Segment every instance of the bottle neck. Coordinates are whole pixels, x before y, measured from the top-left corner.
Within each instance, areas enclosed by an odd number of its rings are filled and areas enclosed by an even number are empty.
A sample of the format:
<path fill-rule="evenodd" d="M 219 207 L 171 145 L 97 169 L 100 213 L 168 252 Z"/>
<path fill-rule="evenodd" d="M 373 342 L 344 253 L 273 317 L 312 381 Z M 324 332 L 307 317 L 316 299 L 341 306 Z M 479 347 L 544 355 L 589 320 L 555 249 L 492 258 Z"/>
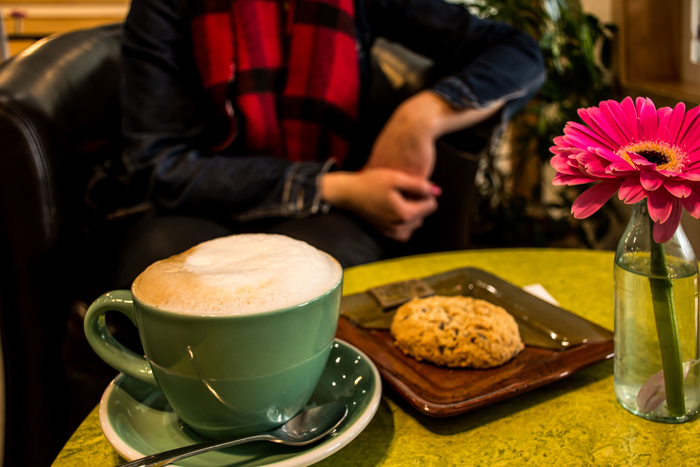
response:
<path fill-rule="evenodd" d="M 689 267 L 697 269 L 697 261 L 691 245 L 680 224 L 673 237 L 663 244 L 663 250 L 659 249 L 653 238 L 654 223 L 649 216 L 647 198 L 634 205 L 630 221 L 618 245 L 616 256 L 616 262 L 620 261 L 623 256 L 628 255 L 647 256 L 653 251 L 657 252 L 662 251 L 665 256 L 674 258 L 671 261 L 675 264 L 686 263 Z"/>

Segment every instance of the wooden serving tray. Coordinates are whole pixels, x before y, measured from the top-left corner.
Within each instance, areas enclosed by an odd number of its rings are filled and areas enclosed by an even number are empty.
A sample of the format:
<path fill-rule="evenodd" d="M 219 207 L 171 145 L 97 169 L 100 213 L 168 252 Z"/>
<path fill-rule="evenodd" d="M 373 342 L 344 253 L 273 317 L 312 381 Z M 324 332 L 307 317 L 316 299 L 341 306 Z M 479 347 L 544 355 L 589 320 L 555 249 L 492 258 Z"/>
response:
<path fill-rule="evenodd" d="M 346 315 L 353 315 L 352 307 L 367 306 L 370 302 L 359 294 L 344 298 L 337 336 L 363 350 L 375 363 L 386 382 L 419 411 L 429 416 L 444 417 L 456 415 L 506 399 L 558 380 L 587 367 L 613 357 L 613 333 L 578 316 L 548 303 L 497 277 L 477 269 L 465 268 L 421 279 L 441 295 L 471 295 L 494 302 L 512 313 L 523 329 L 522 323 L 526 323 L 530 331 L 543 334 L 540 338 L 534 335 L 529 342 L 543 342 L 542 347 L 529 345 L 514 359 L 501 366 L 490 369 L 451 369 L 416 360 L 404 354 L 393 345 L 393 338 L 384 324 L 374 324 L 375 328 L 364 327 L 351 321 Z M 373 298 L 376 307 L 384 313 L 393 313 L 392 309 L 382 308 L 378 299 Z M 550 336 L 555 341 L 547 343 L 546 336 Z M 367 293 L 372 298 L 377 294 Z"/>

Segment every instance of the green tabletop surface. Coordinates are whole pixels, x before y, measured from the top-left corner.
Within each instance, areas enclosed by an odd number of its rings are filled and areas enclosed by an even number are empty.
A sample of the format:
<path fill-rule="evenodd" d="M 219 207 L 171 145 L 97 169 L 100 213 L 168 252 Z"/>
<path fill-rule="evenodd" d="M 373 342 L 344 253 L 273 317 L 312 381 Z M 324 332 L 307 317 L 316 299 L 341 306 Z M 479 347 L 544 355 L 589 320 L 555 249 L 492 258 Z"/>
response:
<path fill-rule="evenodd" d="M 668 465 L 679 466 L 700 465 L 700 423 L 697 419 L 681 425 L 670 425 L 647 421 L 628 413 L 617 404 L 613 390 L 613 361 L 608 360 L 549 385 L 465 414 L 449 418 L 431 418 L 418 413 L 385 384 L 382 401 L 374 418 L 365 430 L 346 447 L 316 465 L 325 467 L 500 466 L 528 465 L 585 466 L 649 466 Z M 564 308 L 609 329 L 613 330 L 613 256 L 612 252 L 547 249 L 505 249 L 501 250 L 478 250 L 407 257 L 346 269 L 344 294 L 358 293 L 368 288 L 405 279 L 417 278 L 466 266 L 481 268 L 519 286 L 541 283 Z M 112 449 L 100 431 L 97 407 L 84 421 L 55 460 L 53 467 L 102 467 L 122 463 L 123 459 Z"/>

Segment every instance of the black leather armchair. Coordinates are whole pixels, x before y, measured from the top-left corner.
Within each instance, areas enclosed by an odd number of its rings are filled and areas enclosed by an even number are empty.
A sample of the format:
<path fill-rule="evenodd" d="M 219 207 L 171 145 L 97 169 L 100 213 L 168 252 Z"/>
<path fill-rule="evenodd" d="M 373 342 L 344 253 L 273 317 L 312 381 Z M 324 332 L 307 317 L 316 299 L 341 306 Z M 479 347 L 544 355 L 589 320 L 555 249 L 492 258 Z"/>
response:
<path fill-rule="evenodd" d="M 120 48 L 120 24 L 48 38 L 0 67 L 0 258 L 0 320 L 6 389 L 5 466 L 45 466 L 51 463 L 74 426 L 69 424 L 66 378 L 62 356 L 62 348 L 69 312 L 75 301 L 89 290 L 89 284 L 99 283 L 99 271 L 93 270 L 86 235 L 88 227 L 83 199 L 86 186 L 92 175 L 92 164 L 121 150 L 118 96 Z"/>
<path fill-rule="evenodd" d="M 120 24 L 46 38 L 27 51 L 0 66 L 0 322 L 6 384 L 5 466 L 48 466 L 74 429 L 96 402 L 113 373 L 84 343 L 74 343 L 83 338 L 81 320 L 87 304 L 109 287 L 110 264 L 114 264 L 116 247 L 130 223 L 130 216 L 96 216 L 83 199 L 96 166 L 117 158 L 122 148 L 119 120 L 118 88 L 120 53 Z M 485 145 L 491 132 L 452 135 L 453 142 L 440 143 L 436 173 L 444 192 L 439 213 L 429 220 L 415 243 L 420 250 L 465 248 L 468 243 L 468 211 L 478 159 L 455 146 L 474 152 Z M 373 50 L 372 100 L 376 102 L 376 121 L 362 122 L 369 135 L 378 132 L 384 120 L 401 100 L 420 89 L 429 79 L 430 63 L 384 42 Z"/>

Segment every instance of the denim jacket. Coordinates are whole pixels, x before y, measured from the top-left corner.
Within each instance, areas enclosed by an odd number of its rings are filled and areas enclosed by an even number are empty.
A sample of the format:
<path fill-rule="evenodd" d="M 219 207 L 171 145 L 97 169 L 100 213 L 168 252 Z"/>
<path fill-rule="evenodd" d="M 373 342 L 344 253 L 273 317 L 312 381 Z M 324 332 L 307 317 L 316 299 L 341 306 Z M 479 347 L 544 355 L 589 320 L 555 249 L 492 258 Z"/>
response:
<path fill-rule="evenodd" d="M 268 155 L 246 154 L 236 142 L 224 153 L 212 153 L 205 142 L 208 110 L 208 99 L 202 87 L 193 58 L 187 0 L 134 0 L 124 28 L 122 89 L 123 131 L 127 143 L 123 159 L 131 175 L 150 171 L 148 195 L 157 208 L 207 217 L 221 217 L 241 221 L 270 217 L 301 217 L 328 209 L 320 200 L 319 178 L 332 167 L 332 162 L 294 162 Z M 507 100 L 501 115 L 506 120 L 535 93 L 545 80 L 543 62 L 537 43 L 527 35 L 505 24 L 480 19 L 469 14 L 466 8 L 439 0 L 356 0 L 356 28 L 360 66 L 361 96 L 367 85 L 369 50 L 376 37 L 385 37 L 433 60 L 442 77 L 430 89 L 456 109 L 481 108 L 501 99 Z"/>

